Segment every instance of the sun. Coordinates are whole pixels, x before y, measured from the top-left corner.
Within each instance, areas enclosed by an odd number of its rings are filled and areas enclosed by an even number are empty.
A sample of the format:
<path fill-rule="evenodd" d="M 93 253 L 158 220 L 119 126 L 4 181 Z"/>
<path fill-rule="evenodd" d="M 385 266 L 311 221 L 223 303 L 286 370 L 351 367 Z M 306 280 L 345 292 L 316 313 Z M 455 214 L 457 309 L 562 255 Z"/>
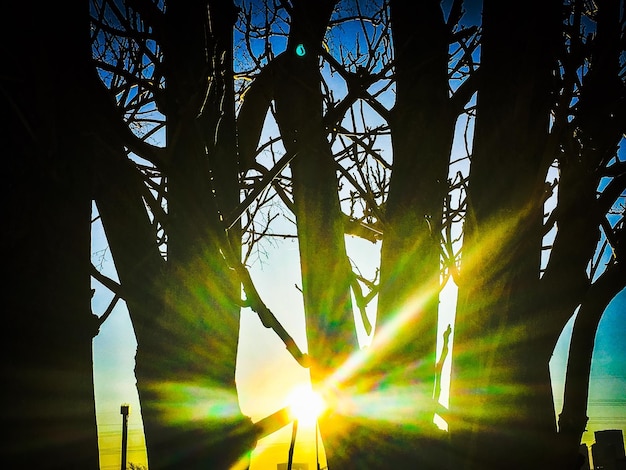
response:
<path fill-rule="evenodd" d="M 288 397 L 288 401 L 290 413 L 293 418 L 304 424 L 314 424 L 318 418 L 326 409 L 326 403 L 321 395 L 311 389 L 310 385 L 300 384 L 293 388 Z"/>

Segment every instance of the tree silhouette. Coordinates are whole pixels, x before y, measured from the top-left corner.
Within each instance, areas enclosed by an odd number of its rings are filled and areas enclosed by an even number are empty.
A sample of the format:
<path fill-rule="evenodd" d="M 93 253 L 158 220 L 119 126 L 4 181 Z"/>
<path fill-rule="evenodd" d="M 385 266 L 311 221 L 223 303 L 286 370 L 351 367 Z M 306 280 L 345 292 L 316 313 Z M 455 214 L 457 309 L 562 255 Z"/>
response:
<path fill-rule="evenodd" d="M 66 419 L 79 413 L 84 455 L 67 457 L 68 440 L 32 456 L 33 465 L 50 455 L 69 466 L 94 460 L 93 397 L 89 343 L 99 324 L 89 312 L 89 274 L 127 303 L 137 341 L 136 372 L 150 468 L 227 468 L 251 451 L 257 438 L 285 421 L 282 411 L 255 427 L 239 410 L 235 380 L 240 308 L 247 305 L 281 338 L 296 361 L 309 369 L 313 386 L 334 401 L 319 423 L 330 468 L 573 468 L 584 427 L 594 334 L 606 306 L 626 285 L 623 263 L 624 167 L 624 4 L 622 0 L 525 2 L 514 9 L 502 1 L 389 2 L 223 1 L 161 2 L 96 0 L 80 21 L 65 16 L 61 30 L 47 20 L 64 11 L 58 6 L 37 10 L 35 33 L 45 47 L 36 55 L 21 43 L 8 57 L 11 73 L 2 76 L 3 107 L 10 120 L 9 247 L 14 255 L 8 266 L 17 287 L 8 294 L 11 316 L 7 397 L 22 406 L 7 421 L 19 431 L 11 442 L 16 456 L 33 440 L 43 441 L 57 428 L 42 426 L 52 409 Z M 287 235 L 274 225 L 280 211 L 292 221 L 299 248 L 307 339 L 305 355 L 264 303 L 246 267 L 254 249 L 273 235 Z M 563 411 L 555 421 L 549 359 L 563 327 L 577 314 L 570 348 Z M 92 199 L 104 228 L 119 280 L 109 279 L 88 264 L 89 205 Z M 378 278 L 365 279 L 347 256 L 345 233 L 382 243 Z M 438 332 L 440 291 L 448 281 L 458 285 L 459 298 L 453 330 Z M 439 403 L 442 358 L 435 353 L 439 335 L 453 361 L 449 408 Z M 386 406 L 365 415 L 353 405 L 363 396 L 389 406 L 401 393 L 409 397 L 399 417 Z M 230 411 L 215 416 L 195 407 L 199 394 Z M 37 67 L 54 62 L 55 68 L 77 73 L 39 77 Z M 68 389 L 82 406 L 74 414 L 60 398 Z M 58 387 L 59 368 L 83 372 Z M 376 296 L 376 323 L 372 325 L 364 306 Z M 371 332 L 371 345 L 360 348 L 357 328 Z M 46 280 L 33 288 L 32 271 L 48 273 Z M 36 158 L 41 140 L 47 142 L 45 164 Z M 447 421 L 447 433 L 433 424 L 435 413 Z M 23 377 L 23 372 L 45 370 L 36 382 Z M 76 341 L 48 342 L 67 336 L 69 323 Z M 63 43 L 75 47 L 56 58 Z M 77 119 L 89 102 L 88 119 Z"/>
<path fill-rule="evenodd" d="M 97 468 L 98 454 L 93 382 L 92 341 L 100 325 L 90 309 L 91 289 L 89 280 L 91 187 L 92 151 L 98 144 L 95 128 L 97 116 L 85 107 L 99 81 L 91 64 L 88 8 L 70 9 L 68 5 L 44 5 L 34 9 L 14 2 L 1 17 L 0 22 L 3 63 L 0 75 L 0 106 L 3 118 L 3 153 L 6 157 L 2 241 L 7 254 L 3 263 L 3 325 L 1 330 L 3 426 L 5 430 L 0 452 L 3 466 L 10 468 Z"/>
<path fill-rule="evenodd" d="M 151 468 L 165 468 L 183 465 L 187 468 L 227 467 L 251 447 L 252 434 L 237 446 L 248 420 L 239 411 L 235 383 L 240 301 L 239 283 L 229 264 L 238 259 L 239 237 L 236 223 L 228 235 L 220 219 L 237 206 L 239 196 L 235 140 L 233 84 L 226 79 L 232 75 L 232 25 L 236 17 L 234 7 L 222 2 L 170 5 L 164 12 L 150 2 L 139 2 L 120 11 L 114 3 L 101 2 L 94 15 L 95 50 L 107 85 L 122 101 L 111 102 L 108 110 L 118 127 L 108 127 L 110 147 L 102 150 L 100 164 L 108 169 L 99 175 L 95 200 L 121 283 L 118 289 L 127 302 L 138 343 L 135 369 Z M 166 122 L 163 146 L 157 148 L 129 132 L 122 118 L 132 123 L 135 115 Z M 199 415 L 194 397 L 200 393 L 208 400 L 217 400 L 216 406 L 232 411 L 224 416 Z M 141 165 L 127 157 L 128 148 L 147 163 Z M 158 60 L 153 71 L 145 72 L 147 61 Z M 156 121 L 153 131 L 158 131 L 163 125 Z M 124 45 L 110 47 L 115 40 Z M 108 69 L 114 78 L 105 76 Z"/>

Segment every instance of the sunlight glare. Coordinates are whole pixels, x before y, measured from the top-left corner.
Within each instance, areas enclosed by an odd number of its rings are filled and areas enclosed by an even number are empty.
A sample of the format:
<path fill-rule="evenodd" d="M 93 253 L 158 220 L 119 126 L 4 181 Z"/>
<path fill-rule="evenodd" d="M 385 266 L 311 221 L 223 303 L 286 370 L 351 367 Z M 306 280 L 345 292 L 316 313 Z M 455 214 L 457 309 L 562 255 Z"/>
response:
<path fill-rule="evenodd" d="M 300 422 L 307 424 L 314 424 L 318 418 L 325 410 L 327 406 L 324 400 L 320 394 L 312 390 L 310 386 L 298 385 L 292 391 L 289 395 L 288 401 L 291 415 Z"/>

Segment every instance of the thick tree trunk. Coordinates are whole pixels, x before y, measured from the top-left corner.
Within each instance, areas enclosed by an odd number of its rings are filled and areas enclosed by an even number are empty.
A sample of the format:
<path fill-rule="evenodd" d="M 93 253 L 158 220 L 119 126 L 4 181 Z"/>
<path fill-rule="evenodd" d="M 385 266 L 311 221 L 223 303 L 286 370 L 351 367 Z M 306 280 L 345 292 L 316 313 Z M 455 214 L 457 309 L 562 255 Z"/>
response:
<path fill-rule="evenodd" d="M 277 118 L 286 151 L 297 154 L 291 165 L 301 265 L 309 354 L 312 359 L 312 376 L 316 382 L 321 382 L 358 347 L 354 328 L 350 289 L 351 271 L 345 249 L 343 220 L 340 209 L 336 171 L 322 118 L 322 103 L 321 84 L 316 54 L 334 2 L 328 0 L 324 6 L 307 7 L 300 1 L 294 15 L 287 54 L 291 54 L 283 63 L 285 76 L 276 92 Z M 309 50 L 309 54 L 299 58 L 293 51 L 301 41 Z"/>
<path fill-rule="evenodd" d="M 503 2 L 485 1 L 483 12 L 483 38 L 481 58 L 481 75 L 468 194 L 468 210 L 464 235 L 462 276 L 456 322 L 453 403 L 455 418 L 453 425 L 456 445 L 464 449 L 463 468 L 497 467 L 531 468 L 549 447 L 555 428 L 548 363 L 553 345 L 550 334 L 547 341 L 534 294 L 538 292 L 542 238 L 543 186 L 550 159 L 546 157 L 551 91 L 551 73 L 555 65 L 555 45 L 559 39 L 560 23 L 558 2 L 527 2 L 513 13 Z"/>
<path fill-rule="evenodd" d="M 426 405 L 413 416 L 422 431 L 433 426 L 433 408 L 430 404 L 434 390 L 437 335 L 438 301 L 440 285 L 440 256 L 443 203 L 447 190 L 448 165 L 456 117 L 450 112 L 447 73 L 449 33 L 438 1 L 414 3 L 394 1 L 390 4 L 394 42 L 396 83 L 396 102 L 392 112 L 391 126 L 393 150 L 393 169 L 385 212 L 381 265 L 381 275 L 376 327 L 382 330 L 402 319 L 393 332 L 393 340 L 379 346 L 375 335 L 372 347 L 376 354 L 375 361 L 390 383 L 412 387 L 416 402 Z"/>
<path fill-rule="evenodd" d="M 137 337 L 136 376 L 141 405 L 150 468 L 228 468 L 251 450 L 254 441 L 249 420 L 240 413 L 235 382 L 235 372 L 239 326 L 239 284 L 220 250 L 226 250 L 226 233 L 219 218 L 219 210 L 227 214 L 238 202 L 237 166 L 235 143 L 232 79 L 232 41 L 229 36 L 234 14 L 232 5 L 222 2 L 208 10 L 207 2 L 199 1 L 190 4 L 168 6 L 163 29 L 159 31 L 166 60 L 167 165 L 162 170 L 167 179 L 168 220 L 165 225 L 168 241 L 167 262 L 160 257 L 155 236 L 141 199 L 142 184 L 128 162 L 109 156 L 118 183 L 104 187 L 99 205 Z M 230 245 L 236 257 L 240 240 L 235 232 Z M 124 239 L 124 227 L 131 229 Z"/>
<path fill-rule="evenodd" d="M 381 401 L 388 402 L 403 400 L 401 416 L 390 411 L 397 403 L 372 410 L 368 418 L 343 417 L 343 424 L 349 437 L 339 440 L 341 447 L 334 449 L 337 454 L 330 462 L 339 466 L 330 468 L 439 468 L 446 460 L 446 444 L 441 432 L 434 426 L 434 392 L 440 264 L 441 223 L 444 197 L 447 192 L 447 170 L 456 117 L 450 111 L 447 80 L 448 34 L 439 2 L 410 3 L 398 1 L 390 4 L 394 42 L 396 85 L 396 101 L 390 121 L 393 147 L 393 171 L 385 212 L 376 331 L 365 362 L 355 375 L 358 393 L 377 393 Z"/>
<path fill-rule="evenodd" d="M 282 60 L 281 81 L 275 92 L 277 120 L 286 150 L 297 154 L 291 165 L 294 201 L 298 236 L 309 355 L 311 359 L 310 373 L 314 388 L 324 392 L 330 389 L 349 388 L 351 377 L 331 376 L 358 348 L 353 316 L 350 285 L 352 274 L 345 248 L 343 219 L 341 215 L 335 166 L 322 117 L 322 96 L 318 62 L 319 50 L 335 2 L 329 0 L 314 5 L 306 1 L 293 2 L 292 20 L 287 50 Z M 334 409 L 319 422 L 330 468 L 348 468 L 351 456 L 345 453 L 344 441 L 352 439 L 340 410 Z M 303 56 L 296 54 L 296 49 L 300 44 L 306 52 Z"/>
<path fill-rule="evenodd" d="M 593 258 L 599 236 L 599 220 L 593 216 L 577 217 L 573 214 L 605 214 L 622 191 L 620 183 L 615 188 L 615 179 L 605 188 L 601 197 L 596 194 L 601 176 L 598 170 L 604 168 L 612 158 L 623 135 L 623 127 L 619 117 L 625 92 L 623 83 L 618 79 L 623 48 L 620 44 L 621 31 L 620 22 L 620 2 L 616 0 L 599 2 L 596 18 L 597 30 L 592 46 L 590 69 L 584 78 L 578 105 L 577 128 L 583 138 L 579 140 L 580 146 L 568 146 L 570 153 L 563 166 L 570 183 L 563 199 L 569 211 L 561 217 L 570 236 L 560 243 L 571 246 L 571 259 L 578 263 L 578 272 L 585 282 L 583 286 L 577 285 L 581 304 L 574 323 L 568 358 L 562 411 L 559 417 L 559 441 L 563 458 L 573 463 L 587 422 L 587 406 L 591 363 L 597 327 L 608 304 L 626 285 L 625 266 L 618 261 L 623 254 L 620 247 L 624 244 L 609 232 L 608 237 L 612 238 L 613 256 L 605 270 L 597 279 L 588 279 L 587 268 L 588 260 Z"/>
<path fill-rule="evenodd" d="M 93 381 L 92 340 L 97 331 L 97 323 L 90 310 L 90 275 L 91 153 L 93 149 L 92 121 L 84 115 L 83 104 L 89 101 L 90 55 L 87 4 L 78 10 L 53 4 L 33 8 L 13 1 L 10 14 L 3 15 L 0 26 L 3 48 L 3 71 L 0 77 L 0 106 L 5 120 L 3 129 L 5 157 L 3 246 L 7 254 L 4 265 L 4 311 L 2 331 L 3 435 L 0 460 L 4 468 L 98 469 L 98 453 Z M 20 28 L 15 27 L 15 18 L 20 18 Z"/>
<path fill-rule="evenodd" d="M 610 272 L 605 272 L 600 280 L 591 286 L 580 308 L 574 323 L 567 364 L 563 408 L 559 418 L 559 440 L 564 461 L 570 461 L 573 466 L 578 452 L 578 448 L 585 430 L 588 418 L 586 415 L 591 367 L 596 332 L 603 314 L 611 300 L 624 288 L 625 269 L 620 263 L 610 268 Z"/>
<path fill-rule="evenodd" d="M 232 91 L 232 64 L 221 62 L 232 57 L 232 41 L 215 35 L 231 29 L 235 17 L 232 5 L 221 3 L 219 8 L 204 1 L 169 5 L 166 12 L 167 29 L 163 44 L 167 87 L 167 148 L 171 164 L 167 170 L 168 194 L 168 265 L 165 292 L 165 307 L 160 324 L 154 326 L 163 335 L 151 345 L 148 357 L 143 350 L 142 371 L 153 376 L 141 375 L 140 394 L 142 406 L 153 412 L 146 428 L 150 465 L 159 468 L 227 468 L 246 455 L 252 444 L 251 436 L 244 436 L 248 422 L 240 412 L 235 382 L 235 373 L 239 327 L 239 285 L 224 258 L 226 234 L 219 218 L 219 209 L 227 212 L 238 203 L 237 167 L 233 113 L 228 106 L 235 106 Z M 197 405 L 188 394 L 180 394 L 179 390 L 199 390 L 206 401 L 203 414 L 197 415 Z M 174 394 L 153 388 L 167 377 L 176 379 Z M 178 416 L 161 414 L 164 400 Z M 211 409 L 229 410 L 226 414 L 212 415 Z M 211 178 L 219 183 L 212 187 Z"/>

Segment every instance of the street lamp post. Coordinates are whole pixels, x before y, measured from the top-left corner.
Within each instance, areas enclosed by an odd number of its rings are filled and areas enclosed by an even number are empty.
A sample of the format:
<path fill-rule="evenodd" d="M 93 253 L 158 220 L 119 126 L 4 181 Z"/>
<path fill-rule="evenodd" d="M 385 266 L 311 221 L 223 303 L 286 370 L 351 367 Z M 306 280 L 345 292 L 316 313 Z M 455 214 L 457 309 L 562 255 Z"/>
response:
<path fill-rule="evenodd" d="M 121 461 L 121 470 L 126 470 L 127 450 L 128 428 L 128 418 L 130 407 L 129 405 L 121 405 L 120 411 L 122 415 L 122 438 Z"/>

